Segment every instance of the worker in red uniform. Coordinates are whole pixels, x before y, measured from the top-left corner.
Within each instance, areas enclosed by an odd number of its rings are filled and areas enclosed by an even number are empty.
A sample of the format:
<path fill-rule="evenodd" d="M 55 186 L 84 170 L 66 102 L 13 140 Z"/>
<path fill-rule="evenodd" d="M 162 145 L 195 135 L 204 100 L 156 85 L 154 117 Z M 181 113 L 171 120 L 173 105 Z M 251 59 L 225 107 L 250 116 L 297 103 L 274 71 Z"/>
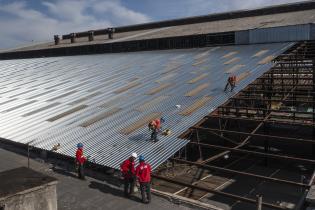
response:
<path fill-rule="evenodd" d="M 138 179 L 140 185 L 140 189 L 143 203 L 150 203 L 151 199 L 151 191 L 150 187 L 151 179 L 151 168 L 150 164 L 146 163 L 143 155 L 140 155 L 139 158 L 139 164 L 136 168 L 136 175 Z"/>
<path fill-rule="evenodd" d="M 154 141 L 152 142 L 157 142 L 158 140 L 157 136 L 158 134 L 161 130 L 161 124 L 165 122 L 165 120 L 162 116 L 160 119 L 156 119 L 150 122 L 149 124 L 149 128 L 152 132 L 151 134 L 151 138 L 150 140 Z"/>
<path fill-rule="evenodd" d="M 87 159 L 83 154 L 83 145 L 82 143 L 78 143 L 77 145 L 76 158 L 76 164 L 78 167 L 78 176 L 79 178 L 84 180 L 85 179 L 84 170 L 84 163 L 85 163 Z"/>
<path fill-rule="evenodd" d="M 225 87 L 224 91 L 225 93 L 230 85 L 231 91 L 232 92 L 236 85 L 236 76 L 234 75 L 230 76 L 229 75 L 226 86 Z"/>
<path fill-rule="evenodd" d="M 124 179 L 124 194 L 127 198 L 128 197 L 133 194 L 135 185 L 135 178 L 136 180 L 135 173 L 135 159 L 137 158 L 137 154 L 136 153 L 132 153 L 132 155 L 120 165 L 122 175 Z"/>

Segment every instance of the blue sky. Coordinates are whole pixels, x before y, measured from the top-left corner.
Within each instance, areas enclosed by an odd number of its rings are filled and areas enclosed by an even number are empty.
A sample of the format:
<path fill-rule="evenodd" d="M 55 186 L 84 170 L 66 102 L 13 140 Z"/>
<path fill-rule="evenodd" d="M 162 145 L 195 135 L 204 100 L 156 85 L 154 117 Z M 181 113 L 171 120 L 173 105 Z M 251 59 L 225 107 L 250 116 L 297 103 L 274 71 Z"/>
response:
<path fill-rule="evenodd" d="M 41 42 L 51 40 L 54 34 L 63 34 L 72 32 L 103 28 L 111 26 L 117 26 L 133 24 L 169 19 L 208 14 L 241 9 L 247 9 L 275 4 L 298 2 L 300 0 L 197 0 L 0 0 L 0 49 L 26 45 L 36 42 Z"/>

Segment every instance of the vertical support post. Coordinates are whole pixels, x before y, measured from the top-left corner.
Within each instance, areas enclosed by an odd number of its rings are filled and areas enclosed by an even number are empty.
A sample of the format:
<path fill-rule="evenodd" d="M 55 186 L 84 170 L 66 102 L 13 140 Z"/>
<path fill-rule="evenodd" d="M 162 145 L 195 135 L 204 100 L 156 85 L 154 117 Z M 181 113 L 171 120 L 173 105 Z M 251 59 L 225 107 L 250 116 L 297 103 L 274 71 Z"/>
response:
<path fill-rule="evenodd" d="M 312 61 L 312 67 L 313 65 L 312 72 L 313 79 L 312 83 L 313 81 L 312 96 L 313 94 L 312 100 L 315 101 L 315 57 Z M 315 103 L 313 103 L 312 112 L 313 110 L 313 119 L 312 123 L 315 123 Z M 315 146 L 313 143 L 312 145 L 312 154 L 314 158 L 315 156 Z M 315 139 L 315 126 L 313 126 L 312 133 L 313 139 Z"/>
<path fill-rule="evenodd" d="M 283 63 L 280 63 L 281 75 L 281 91 L 283 91 L 282 96 L 283 98 L 285 96 L 284 89 L 284 84 L 283 71 L 284 73 L 283 67 Z"/>
<path fill-rule="evenodd" d="M 88 34 L 88 40 L 90 41 L 94 41 L 94 31 L 89 31 Z"/>
<path fill-rule="evenodd" d="M 269 152 L 270 145 L 269 144 L 269 139 L 267 138 L 265 138 L 264 143 L 264 152 L 267 153 Z M 263 130 L 265 135 L 268 135 L 269 134 L 268 129 L 269 129 L 265 122 L 262 123 L 264 123 L 263 126 Z M 265 166 L 268 166 L 268 157 L 263 158 L 265 159 L 264 162 L 265 162 Z"/>
<path fill-rule="evenodd" d="M 262 196 L 261 195 L 257 195 L 257 210 L 262 210 Z"/>
<path fill-rule="evenodd" d="M 174 170 L 175 166 L 175 160 L 173 158 L 172 163 L 172 174 L 174 178 L 175 176 L 175 168 Z"/>
<path fill-rule="evenodd" d="M 203 160 L 202 151 L 202 149 L 199 143 L 200 143 L 199 135 L 199 131 L 197 129 L 196 131 L 196 136 L 197 142 L 199 146 L 198 147 L 199 155 L 199 159 L 202 160 Z"/>
<path fill-rule="evenodd" d="M 60 41 L 59 35 L 54 35 L 54 39 L 55 45 L 57 45 L 61 42 Z"/>
<path fill-rule="evenodd" d="M 71 43 L 75 43 L 76 41 L 76 33 L 71 33 L 70 36 Z"/>
<path fill-rule="evenodd" d="M 28 163 L 28 168 L 30 168 L 30 151 L 29 142 L 27 145 L 27 149 Z"/>

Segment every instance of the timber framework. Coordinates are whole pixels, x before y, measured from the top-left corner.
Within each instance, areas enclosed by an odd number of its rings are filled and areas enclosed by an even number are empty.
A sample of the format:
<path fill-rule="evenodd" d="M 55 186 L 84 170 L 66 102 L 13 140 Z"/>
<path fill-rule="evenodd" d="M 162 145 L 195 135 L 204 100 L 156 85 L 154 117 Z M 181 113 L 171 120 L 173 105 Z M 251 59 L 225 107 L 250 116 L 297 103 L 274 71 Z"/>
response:
<path fill-rule="evenodd" d="M 190 143 L 173 157 L 168 163 L 161 167 L 155 175 L 155 188 L 166 191 L 170 193 L 206 203 L 210 200 L 224 203 L 233 207 L 239 205 L 239 209 L 246 208 L 251 209 L 262 200 L 262 206 L 267 209 L 297 209 L 302 208 L 304 199 L 310 187 L 314 183 L 315 145 L 315 50 L 315 41 L 307 41 L 298 43 L 273 60 L 273 67 L 225 103 L 186 132 L 180 137 L 189 139 Z M 289 190 L 291 195 L 277 197 L 277 192 Z M 250 193 L 244 193 L 242 188 L 249 188 Z"/>

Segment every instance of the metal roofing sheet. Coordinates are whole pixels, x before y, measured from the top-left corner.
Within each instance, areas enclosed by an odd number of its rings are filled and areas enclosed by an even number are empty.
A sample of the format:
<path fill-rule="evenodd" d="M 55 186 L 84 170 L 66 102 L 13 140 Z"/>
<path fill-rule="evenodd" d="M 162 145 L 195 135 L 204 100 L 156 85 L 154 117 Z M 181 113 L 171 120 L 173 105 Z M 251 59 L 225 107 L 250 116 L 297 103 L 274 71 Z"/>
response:
<path fill-rule="evenodd" d="M 177 139 L 179 135 L 252 81 L 271 67 L 271 63 L 258 64 L 262 59 L 277 55 L 292 45 L 292 43 L 280 43 L 276 44 L 229 46 L 210 48 L 111 54 L 63 57 L 0 61 L 0 137 L 23 143 L 32 142 L 33 146 L 48 150 L 58 143 L 62 145 L 57 152 L 74 157 L 77 142 L 84 142 L 86 155 L 91 155 L 96 163 L 115 168 L 133 152 L 145 155 L 154 169 L 187 144 L 187 140 Z M 149 141 L 150 134 L 146 126 L 147 120 L 162 115 L 167 119 L 164 128 L 172 129 L 172 135 L 165 137 L 160 137 L 160 142 L 154 143 Z M 224 93 L 223 89 L 228 76 L 226 70 L 238 65 L 233 72 L 241 77 L 235 91 L 231 93 Z M 231 63 L 226 63 L 233 58 L 237 58 Z M 264 55 L 254 56 L 263 51 Z M 180 110 L 175 105 L 181 105 Z"/>

